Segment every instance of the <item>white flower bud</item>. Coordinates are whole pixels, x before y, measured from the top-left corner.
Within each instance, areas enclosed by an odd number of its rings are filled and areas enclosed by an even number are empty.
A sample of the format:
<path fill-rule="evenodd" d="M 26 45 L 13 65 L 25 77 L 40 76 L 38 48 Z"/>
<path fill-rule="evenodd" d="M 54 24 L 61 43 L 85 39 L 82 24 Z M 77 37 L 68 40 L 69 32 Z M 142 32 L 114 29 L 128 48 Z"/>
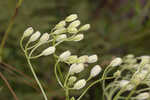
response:
<path fill-rule="evenodd" d="M 84 35 L 83 34 L 79 34 L 75 36 L 70 40 L 78 42 L 79 41 L 81 41 L 84 37 Z"/>
<path fill-rule="evenodd" d="M 56 37 L 56 41 L 61 41 L 67 38 L 67 35 L 66 34 L 62 34 Z"/>
<path fill-rule="evenodd" d="M 88 62 L 88 57 L 89 56 L 85 55 L 78 58 L 78 63 L 84 63 Z"/>
<path fill-rule="evenodd" d="M 122 80 L 120 81 L 119 82 L 119 86 L 122 88 L 126 86 L 126 90 L 131 90 L 135 87 L 133 85 L 129 84 L 131 82 L 127 80 Z"/>
<path fill-rule="evenodd" d="M 75 100 L 75 97 L 73 97 L 69 100 Z"/>
<path fill-rule="evenodd" d="M 95 65 L 91 70 L 90 75 L 90 77 L 94 77 L 98 75 L 101 71 L 102 69 L 99 65 Z"/>
<path fill-rule="evenodd" d="M 56 48 L 52 46 L 53 47 L 49 47 L 42 52 L 42 55 L 47 56 L 54 53 L 56 49 Z"/>
<path fill-rule="evenodd" d="M 146 64 L 150 63 L 150 56 L 142 56 L 140 57 L 142 61 L 141 60 L 141 64 Z"/>
<path fill-rule="evenodd" d="M 64 21 L 60 21 L 55 27 L 57 29 L 65 27 L 66 23 L 66 21 L 62 20 Z"/>
<path fill-rule="evenodd" d="M 47 33 L 45 33 L 41 36 L 40 41 L 42 43 L 44 43 L 49 40 L 49 34 Z"/>
<path fill-rule="evenodd" d="M 65 61 L 71 54 L 72 53 L 68 50 L 64 52 L 59 56 L 59 58 L 61 61 Z"/>
<path fill-rule="evenodd" d="M 31 35 L 33 32 L 34 31 L 32 27 L 30 27 L 26 29 L 23 34 L 23 37 L 27 37 Z"/>
<path fill-rule="evenodd" d="M 73 27 L 68 27 L 67 29 L 68 33 L 70 33 L 74 34 L 78 32 L 77 28 Z"/>
<path fill-rule="evenodd" d="M 83 88 L 86 84 L 86 80 L 84 79 L 83 79 L 79 80 L 79 81 L 75 83 L 73 88 L 78 90 Z"/>
<path fill-rule="evenodd" d="M 79 30 L 80 31 L 88 31 L 86 30 L 90 29 L 90 24 L 86 24 L 82 26 Z"/>
<path fill-rule="evenodd" d="M 73 14 L 69 16 L 65 19 L 65 21 L 70 22 L 76 20 L 78 18 L 77 14 Z"/>
<path fill-rule="evenodd" d="M 84 70 L 84 64 L 80 63 L 81 64 L 75 64 L 77 63 L 71 65 L 69 70 L 69 74 L 72 74 L 79 73 Z"/>
<path fill-rule="evenodd" d="M 56 30 L 51 34 L 60 34 L 68 32 L 67 31 L 67 29 L 65 28 L 61 28 Z"/>
<path fill-rule="evenodd" d="M 41 33 L 38 31 L 36 32 L 30 37 L 29 42 L 34 42 L 35 41 L 40 37 Z"/>
<path fill-rule="evenodd" d="M 116 66 L 120 66 L 119 65 L 123 63 L 121 62 L 123 62 L 121 58 L 117 57 L 119 58 L 115 58 L 114 60 L 111 60 L 113 61 L 109 64 L 114 67 Z"/>
<path fill-rule="evenodd" d="M 72 23 L 69 23 L 71 24 L 67 27 L 71 28 L 75 27 L 75 28 L 79 26 L 81 23 L 79 20 L 75 20 L 77 21 L 73 21 Z"/>
<path fill-rule="evenodd" d="M 89 56 L 88 59 L 88 63 L 93 63 L 97 62 L 98 59 L 97 55 L 91 55 L 93 56 Z"/>
<path fill-rule="evenodd" d="M 140 94 L 136 96 L 137 100 L 147 100 L 150 96 L 150 94 L 147 92 L 142 92 L 144 93 L 140 93 Z"/>

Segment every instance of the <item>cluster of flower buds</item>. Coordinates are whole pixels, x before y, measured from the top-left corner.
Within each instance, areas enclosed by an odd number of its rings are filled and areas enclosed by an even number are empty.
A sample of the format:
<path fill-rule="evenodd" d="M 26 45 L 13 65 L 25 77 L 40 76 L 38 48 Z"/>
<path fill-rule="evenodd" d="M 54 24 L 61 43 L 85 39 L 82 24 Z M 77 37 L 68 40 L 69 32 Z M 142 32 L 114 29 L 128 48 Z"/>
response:
<path fill-rule="evenodd" d="M 35 52 L 35 48 L 36 49 L 40 46 L 47 43 L 53 42 L 54 43 L 55 41 L 55 45 L 53 45 L 42 51 L 41 54 L 40 54 L 35 57 L 46 56 L 50 55 L 54 53 L 56 49 L 56 46 L 64 41 L 79 41 L 83 39 L 84 37 L 85 36 L 81 33 L 84 31 L 86 31 L 90 28 L 90 24 L 86 24 L 82 26 L 80 26 L 81 23 L 79 19 L 78 21 L 78 17 L 77 14 L 73 14 L 67 17 L 63 20 L 61 21 L 57 24 L 56 25 L 52 30 L 50 33 L 44 33 L 41 37 L 41 33 L 38 31 L 34 32 L 34 29 L 31 27 L 27 28 L 24 32 L 23 37 L 23 39 L 30 36 L 29 40 L 28 41 L 27 45 L 25 49 L 29 49 L 29 48 L 34 50 Z M 30 43 L 33 43 L 31 42 L 36 42 L 38 43 L 33 46 L 29 47 L 28 47 Z M 75 60 L 76 58 L 76 56 L 71 56 L 70 59 Z M 31 56 L 33 52 L 33 50 L 30 55 Z M 35 47 L 33 48 L 30 47 Z"/>
<path fill-rule="evenodd" d="M 132 95 L 135 100 L 148 100 L 146 99 L 150 98 L 150 94 L 147 92 L 150 92 L 150 88 L 149 90 L 150 84 L 150 80 L 149 82 L 150 76 L 150 56 L 144 56 L 136 57 L 132 54 L 130 54 L 122 58 L 118 58 L 118 57 L 113 60 L 110 64 L 110 70 L 115 70 L 117 71 L 113 73 L 113 76 L 116 78 L 115 81 L 110 82 L 105 88 L 106 88 L 110 91 L 114 91 L 117 95 L 118 89 L 115 91 L 114 90 L 115 88 L 119 88 L 120 90 L 121 91 L 126 92 L 128 91 L 129 93 L 135 89 L 136 87 L 136 92 Z M 111 95 L 113 99 L 114 94 L 113 96 Z M 146 92 L 144 91 L 145 89 L 146 91 Z M 118 67 L 113 67 L 116 66 Z M 111 92 L 109 93 L 112 94 Z M 108 88 L 109 86 L 109 90 Z M 105 92 L 107 92 L 106 90 Z"/>
<path fill-rule="evenodd" d="M 97 62 L 98 58 L 97 55 L 93 55 L 89 56 L 85 55 L 79 57 L 76 55 L 71 55 L 71 52 L 67 50 L 68 51 L 66 51 L 61 54 L 60 53 L 59 60 L 66 63 L 70 65 L 69 71 L 68 73 L 70 76 L 69 80 L 68 78 L 68 83 L 71 87 L 72 84 L 74 86 L 71 88 L 76 89 L 78 89 L 76 90 L 83 88 L 86 84 L 87 81 L 84 79 L 78 80 L 78 82 L 76 76 L 74 76 L 74 75 L 79 73 L 83 71 L 84 71 L 86 65 L 88 64 Z M 88 80 L 91 78 L 92 78 L 98 75 L 101 71 L 102 70 L 100 66 L 99 65 L 95 65 L 91 70 Z"/>

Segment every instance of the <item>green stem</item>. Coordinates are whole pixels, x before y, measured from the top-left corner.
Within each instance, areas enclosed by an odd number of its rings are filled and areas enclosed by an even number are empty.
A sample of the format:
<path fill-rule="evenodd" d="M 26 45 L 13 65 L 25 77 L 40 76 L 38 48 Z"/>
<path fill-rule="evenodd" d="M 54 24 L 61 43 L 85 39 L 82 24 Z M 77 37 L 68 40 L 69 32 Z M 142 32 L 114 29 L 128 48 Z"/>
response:
<path fill-rule="evenodd" d="M 106 79 L 113 79 L 115 77 L 108 77 L 106 78 L 102 78 L 94 82 L 88 86 L 85 90 L 80 96 L 77 100 L 80 100 L 85 94 L 88 90 L 90 88 L 94 85 Z"/>
<path fill-rule="evenodd" d="M 66 96 L 66 100 L 69 100 L 69 89 L 66 89 L 65 92 Z"/>
<path fill-rule="evenodd" d="M 130 92 L 128 96 L 125 100 L 129 100 L 134 93 L 135 93 L 137 85 L 136 87 L 135 85 L 135 88 Z"/>
<path fill-rule="evenodd" d="M 39 88 L 40 88 L 45 100 L 49 100 L 48 99 L 44 90 L 35 72 L 30 61 L 30 60 L 27 55 L 27 51 L 25 51 L 25 55 L 27 59 L 27 61 L 31 70 L 32 73 L 36 81 L 39 86 Z"/>
<path fill-rule="evenodd" d="M 59 60 L 58 60 L 55 65 L 54 70 L 56 78 L 61 87 L 64 88 L 64 87 L 61 82 L 58 76 L 57 71 L 57 65 L 59 64 Z"/>

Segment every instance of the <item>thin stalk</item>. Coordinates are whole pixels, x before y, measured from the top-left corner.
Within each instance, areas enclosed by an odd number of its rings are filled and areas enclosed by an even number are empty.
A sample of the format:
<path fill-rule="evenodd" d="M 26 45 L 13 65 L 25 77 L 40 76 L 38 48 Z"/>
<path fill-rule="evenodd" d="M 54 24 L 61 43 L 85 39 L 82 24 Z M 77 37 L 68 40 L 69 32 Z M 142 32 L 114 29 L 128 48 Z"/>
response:
<path fill-rule="evenodd" d="M 106 78 L 102 78 L 94 82 L 88 86 L 85 90 L 80 96 L 77 100 L 80 100 L 85 94 L 88 90 L 89 89 L 94 85 L 106 79 L 113 79 L 115 77 L 108 77 Z"/>
<path fill-rule="evenodd" d="M 25 51 L 25 55 L 27 59 L 27 61 L 31 70 L 32 73 L 36 81 L 39 86 L 39 88 L 40 88 L 45 100 L 49 100 L 48 99 L 44 90 L 35 72 L 30 61 L 30 60 L 27 55 L 27 51 Z"/>

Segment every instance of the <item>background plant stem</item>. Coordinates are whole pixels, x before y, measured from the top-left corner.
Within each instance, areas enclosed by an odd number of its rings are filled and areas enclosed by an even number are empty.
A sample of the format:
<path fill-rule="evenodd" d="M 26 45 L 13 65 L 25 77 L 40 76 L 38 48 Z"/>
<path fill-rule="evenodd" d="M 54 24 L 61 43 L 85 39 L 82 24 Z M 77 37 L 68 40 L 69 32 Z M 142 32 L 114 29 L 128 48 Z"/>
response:
<path fill-rule="evenodd" d="M 0 45 L 0 63 L 2 60 L 3 49 L 7 39 L 8 35 L 8 34 L 12 28 L 12 27 L 14 23 L 14 21 L 18 13 L 18 10 L 21 5 L 23 0 L 19 0 L 16 5 L 13 16 L 11 18 L 7 28 L 5 32 L 1 42 Z"/>

